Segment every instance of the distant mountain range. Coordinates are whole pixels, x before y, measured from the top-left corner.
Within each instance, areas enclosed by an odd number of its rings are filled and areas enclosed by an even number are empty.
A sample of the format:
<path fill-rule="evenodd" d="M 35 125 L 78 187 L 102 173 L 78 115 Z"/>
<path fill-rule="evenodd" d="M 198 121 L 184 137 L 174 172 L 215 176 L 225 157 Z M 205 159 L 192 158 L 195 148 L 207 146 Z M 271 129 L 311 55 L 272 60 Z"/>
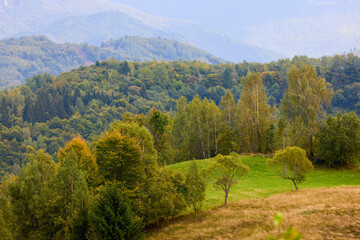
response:
<path fill-rule="evenodd" d="M 69 43 L 59 44 L 52 41 L 43 36 L 30 36 L 32 37 L 11 38 L 0 41 L 0 88 L 15 86 L 25 82 L 27 78 L 31 77 L 35 74 L 47 72 L 56 76 L 65 71 L 84 65 L 89 65 L 93 64 L 98 60 L 100 61 L 112 58 L 120 60 L 141 61 L 150 61 L 154 59 L 169 61 L 182 59 L 191 61 L 196 59 L 200 61 L 215 64 L 225 63 L 225 61 L 210 54 L 196 47 L 173 40 L 169 40 L 157 38 L 124 37 L 117 40 L 108 40 L 101 44 L 101 47 L 87 44 L 79 44 Z"/>
<path fill-rule="evenodd" d="M 86 43 L 98 45 L 111 38 L 116 39 L 124 36 L 157 37 L 169 39 L 175 39 L 196 46 L 221 58 L 230 61 L 239 62 L 244 60 L 249 61 L 265 62 L 278 59 L 282 56 L 271 51 L 260 48 L 231 37 L 216 32 L 204 26 L 191 21 L 163 18 L 144 13 L 137 10 L 126 5 L 114 3 L 107 0 L 64 0 L 60 1 L 54 0 L 0 0 L 0 38 L 17 37 L 42 34 L 57 42 L 65 42 Z"/>

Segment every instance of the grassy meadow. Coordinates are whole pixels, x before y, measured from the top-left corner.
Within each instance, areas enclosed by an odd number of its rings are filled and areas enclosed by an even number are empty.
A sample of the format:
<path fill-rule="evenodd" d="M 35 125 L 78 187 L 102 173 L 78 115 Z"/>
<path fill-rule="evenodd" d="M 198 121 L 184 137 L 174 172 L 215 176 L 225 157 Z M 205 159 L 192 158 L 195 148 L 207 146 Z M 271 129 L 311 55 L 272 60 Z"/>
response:
<path fill-rule="evenodd" d="M 285 192 L 294 191 L 294 184 L 289 180 L 285 180 L 276 175 L 273 169 L 267 167 L 265 163 L 267 158 L 262 156 L 242 156 L 241 160 L 243 164 L 249 166 L 250 170 L 249 175 L 244 177 L 235 185 L 231 188 L 228 200 L 228 202 L 235 202 L 243 199 L 262 198 L 267 197 L 271 195 Z M 315 167 L 315 170 L 311 174 L 307 175 L 306 181 L 298 185 L 300 189 L 307 188 L 314 188 L 339 186 L 360 185 L 360 172 L 353 170 L 340 170 L 321 167 Z M 206 194 L 206 198 L 203 205 L 203 211 L 221 205 L 224 201 L 224 192 L 220 189 L 213 187 L 211 183 L 208 183 Z M 168 166 L 172 169 L 186 174 L 189 168 L 191 161 L 187 161 Z M 204 160 L 196 160 L 197 163 L 200 170 L 205 168 L 216 159 L 206 159 Z"/>
<path fill-rule="evenodd" d="M 162 225 L 160 229 L 149 231 L 146 237 L 148 240 L 167 239 L 186 240 L 229 239 L 266 240 L 270 234 L 278 236 L 285 232 L 288 227 L 292 226 L 301 233 L 303 239 L 317 240 L 322 239 L 359 239 L 360 235 L 360 187 L 356 186 L 344 186 L 339 187 L 308 189 L 302 189 L 274 195 L 267 198 L 246 199 L 235 202 L 196 214 L 190 214 L 179 217 Z M 284 216 L 284 220 L 280 228 L 276 228 L 273 223 L 273 217 L 276 212 L 281 212 Z"/>
<path fill-rule="evenodd" d="M 209 183 L 207 188 L 203 211 L 197 214 L 190 212 L 170 221 L 163 223 L 161 227 L 147 232 L 146 239 L 195 239 L 199 240 L 206 239 L 267 239 L 270 234 L 279 237 L 291 225 L 302 234 L 303 239 L 360 239 L 360 169 L 348 170 L 340 170 L 316 167 L 312 173 L 308 175 L 306 181 L 299 185 L 299 191 L 294 191 L 293 183 L 289 180 L 284 180 L 276 175 L 265 163 L 267 158 L 262 156 L 241 156 L 242 163 L 250 167 L 249 175 L 243 178 L 231 189 L 227 205 L 223 205 L 224 199 L 224 194 L 222 190 L 216 189 Z M 189 168 L 191 161 L 170 165 L 169 168 L 180 171 L 185 175 Z M 273 215 L 278 212 L 284 213 L 284 223 L 277 229 L 273 223 Z M 200 170 L 205 168 L 216 159 L 206 159 L 204 160 L 196 160 Z"/>

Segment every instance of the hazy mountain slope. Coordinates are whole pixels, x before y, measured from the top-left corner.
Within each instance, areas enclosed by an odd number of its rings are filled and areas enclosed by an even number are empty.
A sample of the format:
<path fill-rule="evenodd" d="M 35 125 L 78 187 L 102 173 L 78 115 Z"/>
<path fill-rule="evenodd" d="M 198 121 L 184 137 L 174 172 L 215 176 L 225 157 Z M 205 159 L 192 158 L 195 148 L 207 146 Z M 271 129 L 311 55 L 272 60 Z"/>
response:
<path fill-rule="evenodd" d="M 177 41 L 173 40 L 169 40 L 158 38 L 151 38 L 131 37 L 127 36 L 117 40 L 109 40 L 101 44 L 101 48 L 109 50 L 116 52 L 125 58 L 134 61 L 149 61 L 155 59 L 168 61 L 171 60 L 176 60 L 180 59 L 185 60 L 197 60 L 208 63 L 217 64 L 224 63 L 225 61 L 205 51 L 187 44 Z"/>
<path fill-rule="evenodd" d="M 205 62 L 218 64 L 225 61 L 193 46 L 173 40 L 169 40 L 154 38 L 126 37 L 118 40 L 107 41 L 100 47 L 87 44 L 76 44 L 70 43 L 62 44 L 58 44 L 42 36 L 34 36 L 30 37 L 14 38 L 0 41 L 0 88 L 18 85 L 24 82 L 27 78 L 31 77 L 35 74 L 47 72 L 56 76 L 65 71 L 84 65 L 90 65 L 96 62 L 112 58 L 120 60 L 143 61 L 149 61 L 154 59 L 165 60 L 165 61 L 182 59 L 191 61 L 195 59 Z"/>
<path fill-rule="evenodd" d="M 80 43 L 85 42 L 92 44 L 99 44 L 104 41 L 111 38 L 119 38 L 126 35 L 146 37 L 159 37 L 179 40 L 194 45 L 226 60 L 238 62 L 243 60 L 264 62 L 277 59 L 281 56 L 271 51 L 265 50 L 213 31 L 199 24 L 192 22 L 183 20 L 163 18 L 144 13 L 125 5 L 115 3 L 105 0 L 76 0 L 72 1 L 38 0 L 31 1 L 27 0 L 0 0 L 0 12 L 4 13 L 4 21 L 0 24 L 5 30 L 0 31 L 0 38 L 37 34 L 43 34 L 58 42 L 64 42 L 68 41 Z"/>

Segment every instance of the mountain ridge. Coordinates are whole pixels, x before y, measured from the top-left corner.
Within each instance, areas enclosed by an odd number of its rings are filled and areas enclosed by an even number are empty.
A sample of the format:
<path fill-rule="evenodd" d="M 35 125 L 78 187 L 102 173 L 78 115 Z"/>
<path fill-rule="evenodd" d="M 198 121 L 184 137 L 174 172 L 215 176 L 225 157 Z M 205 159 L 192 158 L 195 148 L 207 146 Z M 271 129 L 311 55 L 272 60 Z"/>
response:
<path fill-rule="evenodd" d="M 103 0 L 96 0 L 86 1 L 82 0 L 72 1 L 67 0 L 62 2 L 41 0 L 29 1 L 22 0 L 12 1 L 8 0 L 7 6 L 1 4 L 1 10 L 6 13 L 2 18 L 0 25 L 0 38 L 15 37 L 34 35 L 45 35 L 57 42 L 72 42 L 81 43 L 86 42 L 90 44 L 98 44 L 111 38 L 119 38 L 127 35 L 145 37 L 160 37 L 170 39 L 174 39 L 185 42 L 200 48 L 226 60 L 236 62 L 247 61 L 266 62 L 280 58 L 283 56 L 271 51 L 253 46 L 238 39 L 226 36 L 200 24 L 186 20 L 164 18 L 145 13 L 123 4 L 119 4 Z M 98 22 L 102 24 L 95 24 Z"/>
<path fill-rule="evenodd" d="M 155 38 L 125 37 L 115 40 L 109 40 L 104 42 L 101 47 L 87 44 L 65 43 L 56 43 L 43 36 L 33 36 L 29 37 L 13 38 L 0 40 L 0 88 L 15 86 L 25 82 L 26 79 L 36 74 L 47 72 L 56 76 L 64 72 L 82 65 L 89 65 L 93 64 L 97 61 L 102 61 L 112 58 L 120 60 L 139 61 L 150 61 L 154 59 L 169 61 L 182 59 L 190 61 L 195 60 L 215 64 L 225 63 L 226 61 L 198 48 L 175 40 L 170 40 Z M 131 50 L 136 48 L 136 51 Z"/>

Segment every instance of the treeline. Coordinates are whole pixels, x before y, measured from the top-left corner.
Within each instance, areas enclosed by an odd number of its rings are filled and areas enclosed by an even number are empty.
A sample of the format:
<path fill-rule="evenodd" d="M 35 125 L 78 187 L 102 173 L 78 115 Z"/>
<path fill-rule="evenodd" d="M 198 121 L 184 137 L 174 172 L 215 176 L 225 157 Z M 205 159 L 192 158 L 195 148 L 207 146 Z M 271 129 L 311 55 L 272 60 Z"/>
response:
<path fill-rule="evenodd" d="M 144 235 L 144 228 L 157 227 L 164 219 L 173 218 L 190 206 L 199 208 L 198 201 L 192 197 L 191 190 L 197 187 L 192 177 L 185 180 L 181 174 L 159 167 L 157 160 L 156 144 L 147 128 L 130 119 L 122 122 L 115 122 L 108 131 L 101 134 L 96 141 L 89 146 L 81 137 L 75 137 L 57 152 L 58 163 L 48 154 L 41 150 L 29 155 L 29 162 L 15 175 L 8 175 L 2 179 L 0 187 L 0 238 L 9 240 L 14 239 L 142 239 Z M 203 182 L 203 196 L 205 190 Z"/>
<path fill-rule="evenodd" d="M 3 173 L 19 168 L 26 162 L 27 154 L 43 149 L 57 160 L 56 152 L 75 136 L 80 135 L 88 141 L 92 141 L 118 119 L 123 119 L 123 114 L 127 112 L 138 115 L 147 114 L 154 107 L 167 116 L 165 151 L 159 154 L 163 163 L 213 156 L 226 146 L 238 152 L 270 152 L 280 147 L 293 144 L 295 140 L 312 145 L 306 148 L 312 159 L 316 157 L 315 148 L 316 141 L 314 137 L 320 128 L 326 112 L 334 114 L 339 111 L 359 111 L 359 59 L 350 53 L 346 56 L 338 56 L 319 59 L 310 59 L 306 57 L 295 57 L 291 60 L 281 60 L 267 64 L 248 63 L 212 65 L 196 61 L 190 62 L 185 61 L 159 62 L 155 61 L 143 63 L 111 60 L 99 62 L 89 67 L 82 67 L 63 74 L 56 78 L 48 74 L 37 75 L 27 80 L 26 84 L 0 93 L 0 153 L 2 157 L 1 166 Z M 289 128 L 293 123 L 306 124 L 297 126 L 298 132 L 308 132 L 308 137 L 296 137 L 296 131 Z M 307 99 L 299 104 L 294 101 L 299 91 L 307 91 L 302 93 Z M 306 87 L 296 86 L 296 81 L 304 83 Z M 286 89 L 293 83 L 293 92 Z M 316 67 L 302 67 L 305 63 Z M 330 94 L 332 89 L 334 93 L 331 101 Z M 287 90 L 287 98 L 282 98 Z M 303 109 L 293 109 L 299 105 Z M 296 118 L 305 119 L 303 123 Z M 296 70 L 293 66 L 296 66 L 302 70 Z M 230 141 L 230 145 L 223 142 Z M 327 81 L 323 80 L 324 75 Z"/>

